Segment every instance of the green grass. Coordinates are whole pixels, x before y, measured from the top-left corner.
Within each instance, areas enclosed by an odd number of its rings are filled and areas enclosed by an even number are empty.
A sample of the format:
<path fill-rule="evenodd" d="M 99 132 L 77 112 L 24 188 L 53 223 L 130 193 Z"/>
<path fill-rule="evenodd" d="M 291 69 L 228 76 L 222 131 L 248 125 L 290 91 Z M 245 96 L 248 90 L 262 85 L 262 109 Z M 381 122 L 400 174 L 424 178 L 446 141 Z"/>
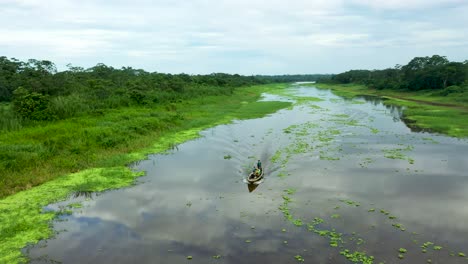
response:
<path fill-rule="evenodd" d="M 20 117 L 17 116 L 11 109 L 11 104 L 4 103 L 0 103 L 0 131 L 12 131 L 21 129 L 23 125 L 21 124 L 23 123 Z"/>
<path fill-rule="evenodd" d="M 125 166 L 132 162 L 144 159 L 148 154 L 164 152 L 183 142 L 200 136 L 199 131 L 212 126 L 229 123 L 234 119 L 243 119 L 260 117 L 290 106 L 288 102 L 257 102 L 263 89 L 272 89 L 272 86 L 256 86 L 237 90 L 232 96 L 208 97 L 164 105 L 154 108 L 126 108 L 109 110 L 97 115 L 90 115 L 49 123 L 43 123 L 43 126 L 30 127 L 0 135 L 0 196 L 4 198 L 0 199 L 0 263 L 15 263 L 28 261 L 21 253 L 21 249 L 29 243 L 35 243 L 52 235 L 51 222 L 60 212 L 42 212 L 42 208 L 48 204 L 62 200 L 74 193 L 100 191 L 131 185 L 141 173 L 134 173 Z"/>
<path fill-rule="evenodd" d="M 443 96 L 438 95 L 437 92 L 431 91 L 406 92 L 402 91 L 369 89 L 363 85 L 359 85 L 351 84 L 347 85 L 325 84 L 317 84 L 316 87 L 323 89 L 330 89 L 337 95 L 347 98 L 353 98 L 359 95 L 373 95 L 385 97 L 384 104 L 389 105 L 396 105 L 406 107 L 403 113 L 403 117 L 407 125 L 415 129 L 423 129 L 459 138 L 468 137 L 468 94 Z M 447 106 L 439 105 L 431 105 L 435 103 L 438 104 L 447 104 Z"/>

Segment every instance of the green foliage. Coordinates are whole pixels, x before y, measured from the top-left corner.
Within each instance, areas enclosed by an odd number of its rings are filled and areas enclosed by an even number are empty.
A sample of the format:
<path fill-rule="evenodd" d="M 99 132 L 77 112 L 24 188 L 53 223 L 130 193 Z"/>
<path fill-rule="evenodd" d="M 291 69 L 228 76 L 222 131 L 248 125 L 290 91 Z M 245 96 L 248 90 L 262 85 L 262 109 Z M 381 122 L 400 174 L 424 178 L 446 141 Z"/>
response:
<path fill-rule="evenodd" d="M 27 119 L 36 120 L 50 120 L 54 119 L 53 114 L 52 116 L 48 110 L 49 98 L 46 96 L 36 92 L 30 92 L 21 87 L 14 91 L 13 107 L 16 113 L 17 113 L 22 117 Z"/>
<path fill-rule="evenodd" d="M 65 119 L 92 113 L 100 113 L 106 109 L 114 109 L 133 106 L 148 106 L 153 107 L 163 104 L 174 103 L 201 97 L 233 95 L 238 87 L 243 87 L 280 81 L 277 79 L 264 77 L 243 76 L 236 74 L 213 73 L 208 75 L 166 74 L 125 67 L 118 69 L 102 64 L 86 69 L 70 65 L 68 70 L 58 73 L 55 66 L 51 61 L 29 60 L 25 62 L 0 56 L 0 102 L 13 102 L 13 110 L 19 118 L 15 118 L 12 114 L 0 116 L 0 129 L 8 131 L 25 127 L 37 125 L 41 122 L 29 122 L 37 121 Z"/>
<path fill-rule="evenodd" d="M 463 93 L 467 93 L 468 95 L 468 84 L 464 85 L 466 86 L 461 86 L 455 85 L 449 86 L 437 93 L 439 95 L 443 96 L 447 96 L 451 94 L 458 96 Z"/>
<path fill-rule="evenodd" d="M 405 66 L 397 65 L 395 67 L 382 70 L 352 70 L 338 74 L 327 79 L 321 79 L 321 82 L 327 82 L 345 84 L 355 83 L 360 84 L 364 84 L 370 88 L 374 88 L 378 90 L 386 89 L 395 90 L 409 90 L 413 91 L 426 89 L 437 90 L 445 90 L 440 94 L 445 96 L 451 93 L 458 93 L 462 90 L 466 90 L 466 88 L 462 89 L 454 87 L 446 89 L 451 86 L 461 86 L 468 81 L 468 63 L 454 62 L 449 62 L 445 56 L 434 55 L 430 57 L 415 57 Z"/>

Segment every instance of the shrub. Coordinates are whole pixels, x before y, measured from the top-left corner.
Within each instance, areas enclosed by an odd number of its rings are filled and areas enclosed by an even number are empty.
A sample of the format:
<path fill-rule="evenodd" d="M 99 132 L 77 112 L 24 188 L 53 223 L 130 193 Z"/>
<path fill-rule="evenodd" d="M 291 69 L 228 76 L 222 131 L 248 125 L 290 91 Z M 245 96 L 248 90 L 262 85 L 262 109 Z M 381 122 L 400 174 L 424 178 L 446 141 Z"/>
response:
<path fill-rule="evenodd" d="M 48 108 L 49 102 L 49 97 L 35 92 L 31 92 L 21 87 L 14 91 L 13 109 L 17 113 L 22 117 L 33 120 L 52 120 L 57 118 L 51 114 Z"/>
<path fill-rule="evenodd" d="M 438 93 L 439 95 L 446 96 L 450 94 L 455 94 L 464 93 L 467 89 L 467 87 L 462 87 L 455 85 L 451 86 L 449 86 L 444 89 Z"/>

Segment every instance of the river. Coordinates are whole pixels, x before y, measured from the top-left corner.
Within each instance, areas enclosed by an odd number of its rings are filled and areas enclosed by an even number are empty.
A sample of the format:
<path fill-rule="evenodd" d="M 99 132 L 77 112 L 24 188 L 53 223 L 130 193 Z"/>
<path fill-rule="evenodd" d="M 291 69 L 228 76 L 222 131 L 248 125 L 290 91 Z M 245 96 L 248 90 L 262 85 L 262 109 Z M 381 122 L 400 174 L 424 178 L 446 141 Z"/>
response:
<path fill-rule="evenodd" d="M 468 141 L 425 132 L 414 132 L 401 120 L 402 108 L 384 106 L 379 98 L 368 97 L 346 100 L 327 91 L 297 84 L 288 89 L 291 96 L 264 94 L 263 100 L 287 100 L 297 102 L 291 109 L 284 109 L 263 118 L 239 121 L 202 131 L 203 137 L 182 144 L 165 154 L 153 155 L 131 167 L 147 172 L 135 186 L 97 194 L 77 195 L 64 202 L 51 205 L 45 209 L 55 209 L 81 201 L 82 207 L 73 209 L 73 214 L 64 216 L 53 223 L 56 236 L 24 250 L 34 263 L 49 263 L 55 261 L 66 263 L 299 263 L 351 263 L 345 255 L 355 252 L 354 256 L 373 256 L 375 263 L 467 263 L 468 241 Z M 244 179 L 259 158 L 265 169 L 265 179 L 258 186 L 248 186 Z M 313 230 L 306 226 L 316 219 Z"/>

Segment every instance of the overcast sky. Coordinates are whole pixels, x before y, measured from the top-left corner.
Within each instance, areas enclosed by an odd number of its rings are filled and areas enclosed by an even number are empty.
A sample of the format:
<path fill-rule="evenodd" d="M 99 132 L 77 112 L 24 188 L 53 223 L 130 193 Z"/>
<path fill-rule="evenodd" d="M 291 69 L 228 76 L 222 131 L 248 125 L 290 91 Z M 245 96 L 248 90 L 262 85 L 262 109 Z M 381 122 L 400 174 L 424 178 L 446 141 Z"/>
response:
<path fill-rule="evenodd" d="M 352 69 L 380 69 L 406 63 L 415 56 L 446 55 L 450 60 L 461 61 L 468 59 L 468 0 L 269 0 L 265 1 L 253 0 L 190 0 L 184 1 L 150 0 L 0 0 L 0 55 L 25 60 L 30 58 L 52 60 L 60 70 L 66 69 L 65 65 L 71 63 L 76 66 L 89 67 L 102 63 L 116 67 L 130 66 L 151 71 L 178 73 L 204 73 L 221 72 L 247 74 L 336 73 Z"/>

